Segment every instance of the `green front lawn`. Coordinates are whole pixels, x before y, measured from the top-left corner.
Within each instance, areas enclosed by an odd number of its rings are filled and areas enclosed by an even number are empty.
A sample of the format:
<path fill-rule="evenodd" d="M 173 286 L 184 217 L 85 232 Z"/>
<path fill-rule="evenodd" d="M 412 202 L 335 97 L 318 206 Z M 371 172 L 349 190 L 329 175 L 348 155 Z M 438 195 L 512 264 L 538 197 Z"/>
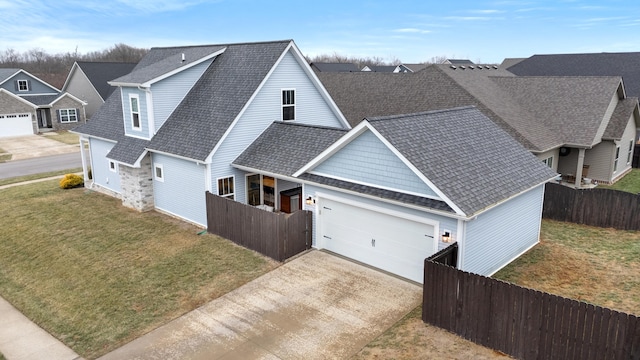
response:
<path fill-rule="evenodd" d="M 630 173 L 627 174 L 621 179 L 612 185 L 599 185 L 598 187 L 628 192 L 636 194 L 640 193 L 640 169 L 632 169 Z"/>
<path fill-rule="evenodd" d="M 86 358 L 98 357 L 205 303 L 226 293 L 276 267 L 277 263 L 216 236 L 197 234 L 201 229 L 155 212 L 140 213 L 123 207 L 119 200 L 84 189 L 62 190 L 58 188 L 58 179 L 0 190 L 0 294 L 32 320 Z"/>
<path fill-rule="evenodd" d="M 57 132 L 53 132 L 47 133 L 46 138 L 58 141 L 66 144 L 73 145 L 79 145 L 79 135 L 66 131 L 55 131 Z"/>

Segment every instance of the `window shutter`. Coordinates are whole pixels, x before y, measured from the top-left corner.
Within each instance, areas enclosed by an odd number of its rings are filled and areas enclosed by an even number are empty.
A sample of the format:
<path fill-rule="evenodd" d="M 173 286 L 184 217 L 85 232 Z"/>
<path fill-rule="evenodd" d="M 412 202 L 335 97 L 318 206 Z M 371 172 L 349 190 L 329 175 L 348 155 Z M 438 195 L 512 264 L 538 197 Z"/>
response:
<path fill-rule="evenodd" d="M 76 115 L 76 121 L 80 122 L 80 113 L 78 108 L 75 109 Z"/>
<path fill-rule="evenodd" d="M 58 109 L 56 110 L 57 118 L 58 123 L 61 123 L 61 118 L 60 109 Z"/>
<path fill-rule="evenodd" d="M 32 87 L 31 88 L 32 84 L 31 86 L 31 80 L 27 80 L 27 90 L 30 91 L 31 91 Z"/>
<path fill-rule="evenodd" d="M 15 90 L 16 92 L 20 90 L 19 89 L 18 80 L 14 80 Z"/>

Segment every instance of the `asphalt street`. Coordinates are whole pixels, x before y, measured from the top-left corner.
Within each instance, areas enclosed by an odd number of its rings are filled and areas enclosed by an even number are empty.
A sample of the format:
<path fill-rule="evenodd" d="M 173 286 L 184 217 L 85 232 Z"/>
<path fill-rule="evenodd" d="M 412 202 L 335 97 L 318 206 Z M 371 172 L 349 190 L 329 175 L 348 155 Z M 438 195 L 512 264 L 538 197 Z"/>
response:
<path fill-rule="evenodd" d="M 8 178 L 12 177 L 29 175 L 47 172 L 69 169 L 82 167 L 81 155 L 78 151 L 73 153 L 69 153 L 21 160 L 11 161 L 4 163 L 0 163 L 0 179 Z"/>

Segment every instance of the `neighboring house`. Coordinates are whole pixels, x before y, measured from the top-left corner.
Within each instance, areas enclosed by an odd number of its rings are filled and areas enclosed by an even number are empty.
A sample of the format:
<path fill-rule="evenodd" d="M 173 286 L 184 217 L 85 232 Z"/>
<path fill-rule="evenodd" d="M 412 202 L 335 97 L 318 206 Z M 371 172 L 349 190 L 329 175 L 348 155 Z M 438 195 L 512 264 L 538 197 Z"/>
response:
<path fill-rule="evenodd" d="M 422 63 L 420 64 L 404 64 L 398 65 L 394 71 L 395 72 L 416 72 L 421 70 L 427 67 L 429 65 L 427 64 Z"/>
<path fill-rule="evenodd" d="M 358 72 L 359 70 L 355 63 L 331 63 L 315 62 L 310 64 L 312 69 L 317 72 Z"/>
<path fill-rule="evenodd" d="M 421 283 L 423 259 L 456 240 L 461 247 L 460 267 L 470 271 L 490 275 L 538 242 L 544 183 L 557 175 L 473 107 L 390 118 L 371 118 L 352 129 L 292 40 L 271 42 L 151 49 L 131 73 L 109 82 L 118 88 L 94 115 L 94 120 L 74 130 L 89 147 L 90 159 L 84 159 L 85 185 L 121 199 L 123 205 L 140 211 L 155 209 L 206 227 L 205 191 L 270 211 L 293 211 L 304 207 L 315 212 L 313 246 L 341 254 Z M 88 179 L 88 162 L 94 178 Z"/>
<path fill-rule="evenodd" d="M 543 164 L 473 106 L 440 111 L 366 119 L 350 131 L 275 122 L 232 163 L 236 168 L 281 182 L 301 184 L 307 210 L 314 211 L 313 247 L 331 251 L 422 283 L 424 259 L 453 242 L 458 242 L 460 248 L 458 266 L 463 270 L 486 275 L 492 274 L 535 245 L 539 239 L 544 184 L 555 177 L 556 173 Z"/>
<path fill-rule="evenodd" d="M 505 58 L 501 64 L 500 65 L 499 64 L 500 68 L 507 69 L 513 66 L 526 59 L 527 58 Z"/>
<path fill-rule="evenodd" d="M 640 122 L 637 98 L 627 98 L 620 77 L 519 77 L 496 66 L 474 65 L 470 66 L 432 65 L 422 70 L 399 78 L 389 74 L 318 74 L 321 80 L 353 127 L 366 116 L 380 116 L 474 105 L 555 171 L 564 175 L 565 182 L 573 182 L 577 186 L 583 186 L 583 179 L 592 179 L 599 182 L 612 183 L 630 171 L 636 127 Z"/>
<path fill-rule="evenodd" d="M 391 73 L 395 72 L 395 71 L 397 67 L 396 65 L 367 65 L 369 66 L 365 66 L 360 70 L 363 72 L 376 72 Z"/>
<path fill-rule="evenodd" d="M 443 63 L 443 64 L 460 66 L 464 66 L 475 65 L 473 62 L 467 59 L 446 59 Z"/>
<path fill-rule="evenodd" d="M 48 130 L 67 130 L 87 121 L 84 110 L 85 102 L 66 92 L 62 92 L 31 74 L 21 69 L 3 68 L 0 71 L 0 137 L 25 136 Z"/>
<path fill-rule="evenodd" d="M 62 88 L 62 92 L 67 92 L 82 100 L 87 103 L 85 111 L 88 119 L 92 117 L 95 112 L 111 94 L 116 88 L 108 84 L 109 81 L 130 73 L 136 65 L 135 63 L 99 62 L 85 62 L 77 61 L 72 67 Z"/>

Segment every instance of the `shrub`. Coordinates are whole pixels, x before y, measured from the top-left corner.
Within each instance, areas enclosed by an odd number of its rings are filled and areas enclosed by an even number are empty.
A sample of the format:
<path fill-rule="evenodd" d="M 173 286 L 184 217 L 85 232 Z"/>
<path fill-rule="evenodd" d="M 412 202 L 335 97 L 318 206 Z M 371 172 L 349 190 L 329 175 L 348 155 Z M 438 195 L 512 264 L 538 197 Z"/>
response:
<path fill-rule="evenodd" d="M 74 174 L 67 174 L 59 181 L 60 188 L 65 189 L 69 189 L 79 187 L 84 185 L 84 181 L 82 177 L 78 175 Z"/>

